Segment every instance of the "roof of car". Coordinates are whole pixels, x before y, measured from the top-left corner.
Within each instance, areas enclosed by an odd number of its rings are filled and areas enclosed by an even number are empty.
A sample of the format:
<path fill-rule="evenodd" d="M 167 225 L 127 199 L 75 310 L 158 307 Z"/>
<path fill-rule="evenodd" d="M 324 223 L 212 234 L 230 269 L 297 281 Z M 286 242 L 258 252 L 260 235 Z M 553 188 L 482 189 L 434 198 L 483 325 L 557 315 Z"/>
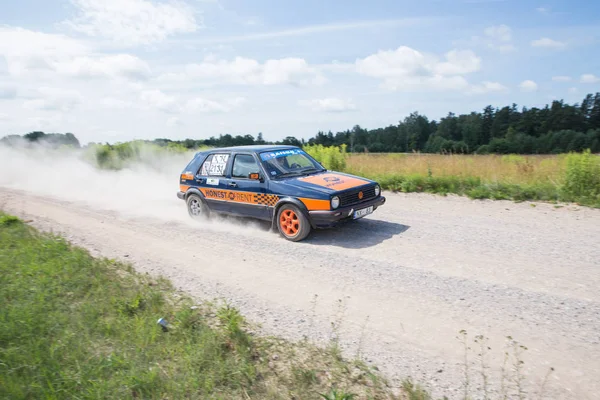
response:
<path fill-rule="evenodd" d="M 229 147 L 213 148 L 208 150 L 202 151 L 203 153 L 207 152 L 224 151 L 248 151 L 253 152 L 272 151 L 288 149 L 299 148 L 297 146 L 287 145 L 246 145 L 242 146 L 235 146 Z"/>

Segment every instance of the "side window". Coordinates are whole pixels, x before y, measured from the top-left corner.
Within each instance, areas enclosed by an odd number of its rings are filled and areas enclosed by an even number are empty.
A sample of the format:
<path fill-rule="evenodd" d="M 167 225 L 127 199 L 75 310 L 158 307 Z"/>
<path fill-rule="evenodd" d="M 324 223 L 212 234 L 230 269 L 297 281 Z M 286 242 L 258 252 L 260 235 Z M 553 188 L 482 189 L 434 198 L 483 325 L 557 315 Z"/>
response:
<path fill-rule="evenodd" d="M 228 160 L 230 155 L 228 154 L 210 154 L 201 166 L 199 174 L 203 176 L 224 176 Z"/>
<path fill-rule="evenodd" d="M 256 161 L 252 155 L 239 154 L 235 156 L 233 164 L 232 177 L 241 178 L 248 178 L 250 173 L 259 173 L 259 167 Z"/>

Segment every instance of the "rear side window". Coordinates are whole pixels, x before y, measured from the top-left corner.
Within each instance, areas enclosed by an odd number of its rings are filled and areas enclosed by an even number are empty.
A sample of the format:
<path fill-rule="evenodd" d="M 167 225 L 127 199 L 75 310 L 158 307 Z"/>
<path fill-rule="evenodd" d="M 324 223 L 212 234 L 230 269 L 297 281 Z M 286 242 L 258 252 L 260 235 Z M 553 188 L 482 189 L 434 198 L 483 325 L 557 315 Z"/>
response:
<path fill-rule="evenodd" d="M 241 178 L 249 178 L 249 174 L 259 172 L 259 167 L 255 159 L 252 155 L 240 154 L 235 156 L 233 164 L 232 177 Z"/>
<path fill-rule="evenodd" d="M 229 159 L 230 154 L 220 154 L 218 153 L 209 155 L 202 165 L 200 169 L 200 175 L 205 176 L 224 176 L 226 167 Z"/>

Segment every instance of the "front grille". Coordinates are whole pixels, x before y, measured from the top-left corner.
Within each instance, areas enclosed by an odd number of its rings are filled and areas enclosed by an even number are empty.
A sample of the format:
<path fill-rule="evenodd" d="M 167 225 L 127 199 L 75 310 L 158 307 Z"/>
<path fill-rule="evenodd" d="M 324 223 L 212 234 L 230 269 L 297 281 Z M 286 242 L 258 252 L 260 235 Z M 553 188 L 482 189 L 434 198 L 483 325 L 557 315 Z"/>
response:
<path fill-rule="evenodd" d="M 375 198 L 375 186 L 371 186 L 366 188 L 355 190 L 343 193 L 339 195 L 340 199 L 340 206 L 348 206 L 356 204 Z M 362 190 L 363 195 L 362 199 L 359 199 L 359 194 Z"/>

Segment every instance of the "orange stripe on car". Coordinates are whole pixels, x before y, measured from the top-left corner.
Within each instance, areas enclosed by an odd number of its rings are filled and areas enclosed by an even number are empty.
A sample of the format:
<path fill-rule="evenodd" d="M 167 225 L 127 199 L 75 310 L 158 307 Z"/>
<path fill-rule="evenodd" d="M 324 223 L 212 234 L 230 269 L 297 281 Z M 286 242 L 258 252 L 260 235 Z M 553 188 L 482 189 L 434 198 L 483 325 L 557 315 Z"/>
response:
<path fill-rule="evenodd" d="M 261 205 L 274 206 L 279 199 L 279 196 L 270 194 L 251 192 L 233 191 L 208 188 L 200 188 L 201 192 L 204 194 L 205 198 L 218 201 L 225 201 L 250 204 Z"/>
<path fill-rule="evenodd" d="M 338 174 L 330 173 L 326 173 L 324 174 L 316 175 L 300 178 L 298 178 L 299 180 L 316 185 L 329 188 L 336 190 L 342 190 L 349 189 L 355 187 L 364 185 L 370 183 L 365 180 Z"/>
<path fill-rule="evenodd" d="M 279 195 L 251 192 L 232 191 L 208 188 L 198 188 L 204 194 L 205 198 L 218 201 L 224 201 L 268 206 L 273 207 L 279 199 Z M 324 200 L 305 198 L 298 198 L 306 207 L 309 211 L 322 210 L 330 210 L 330 200 Z M 184 185 L 180 185 L 180 191 L 185 192 L 190 186 Z"/>
<path fill-rule="evenodd" d="M 303 202 L 306 207 L 309 211 L 326 210 L 330 210 L 330 201 L 328 200 L 322 200 L 306 198 L 299 198 L 299 200 Z"/>

